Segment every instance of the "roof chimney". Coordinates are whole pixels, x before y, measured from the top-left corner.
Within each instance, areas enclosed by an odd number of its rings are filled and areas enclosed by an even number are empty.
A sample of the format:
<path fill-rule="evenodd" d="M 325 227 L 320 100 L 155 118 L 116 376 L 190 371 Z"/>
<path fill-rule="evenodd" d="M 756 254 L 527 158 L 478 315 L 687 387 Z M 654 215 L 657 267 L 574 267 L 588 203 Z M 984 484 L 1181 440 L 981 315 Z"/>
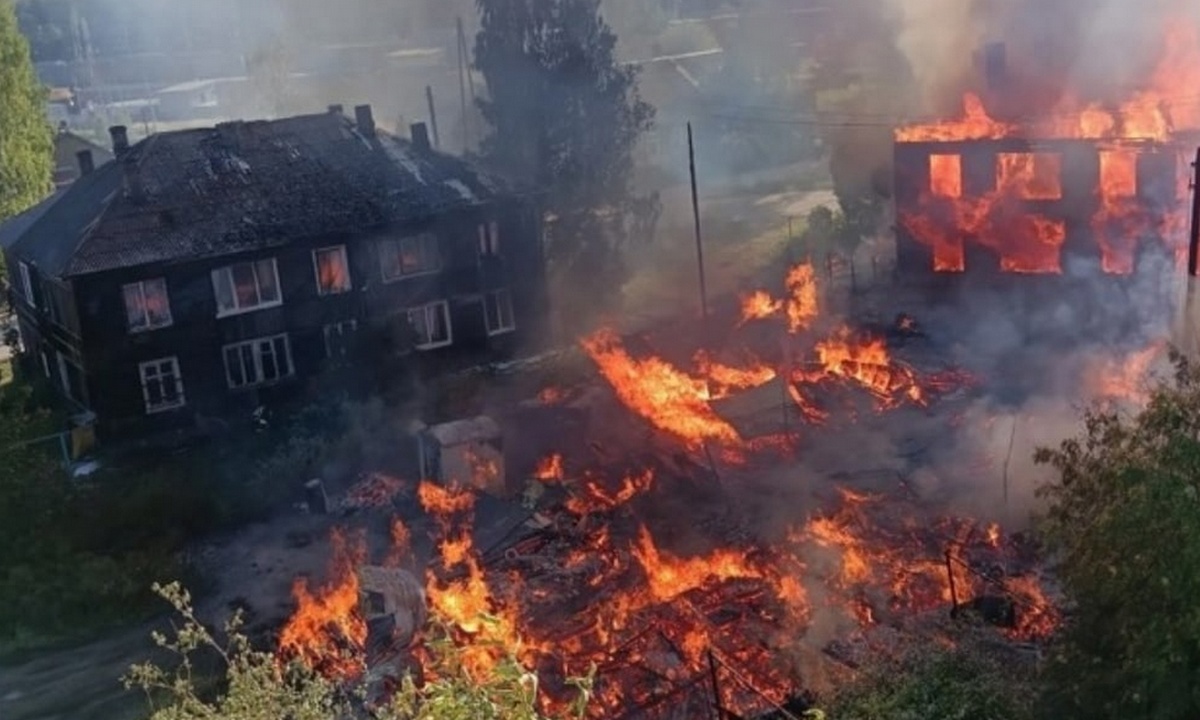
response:
<path fill-rule="evenodd" d="M 111 138 L 113 153 L 118 158 L 122 157 L 129 149 L 129 143 L 127 127 L 123 125 L 117 125 L 109 128 L 109 133 Z"/>
<path fill-rule="evenodd" d="M 339 115 L 339 116 L 344 114 L 344 106 L 341 104 L 330 104 L 327 109 L 329 114 L 334 115 Z"/>
<path fill-rule="evenodd" d="M 81 177 L 89 175 L 95 168 L 93 155 L 91 150 L 86 149 L 78 152 L 76 154 Z"/>
<path fill-rule="evenodd" d="M 427 126 L 424 122 L 418 122 L 410 125 L 410 138 L 414 148 L 421 152 L 430 152 L 431 148 L 430 139 Z"/>
<path fill-rule="evenodd" d="M 371 106 L 368 104 L 356 106 L 354 110 L 357 128 L 360 134 L 366 138 L 374 138 L 376 134 L 376 127 Z"/>

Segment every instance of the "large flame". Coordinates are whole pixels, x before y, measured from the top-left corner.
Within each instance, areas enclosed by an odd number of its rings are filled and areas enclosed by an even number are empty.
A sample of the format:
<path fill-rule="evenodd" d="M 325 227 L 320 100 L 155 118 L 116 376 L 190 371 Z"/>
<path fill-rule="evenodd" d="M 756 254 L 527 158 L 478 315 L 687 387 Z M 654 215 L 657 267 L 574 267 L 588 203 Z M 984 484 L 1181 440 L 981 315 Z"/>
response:
<path fill-rule="evenodd" d="M 602 329 L 582 341 L 582 346 L 595 362 L 624 405 L 659 428 L 676 436 L 694 446 L 709 440 L 736 444 L 740 439 L 735 429 L 716 415 L 707 403 L 713 398 L 705 379 L 691 376 L 660 358 L 635 359 L 626 351 L 616 333 L 610 329 Z"/>
<path fill-rule="evenodd" d="M 292 592 L 298 607 L 280 633 L 279 644 L 280 656 L 288 660 L 296 660 L 333 678 L 346 680 L 360 676 L 364 670 L 364 649 L 367 637 L 367 625 L 359 610 L 359 585 L 357 571 L 365 558 L 365 545 L 361 537 L 349 538 L 341 531 L 335 530 L 330 537 L 333 550 L 329 581 L 315 589 L 310 587 L 306 577 L 299 577 L 294 581 Z"/>

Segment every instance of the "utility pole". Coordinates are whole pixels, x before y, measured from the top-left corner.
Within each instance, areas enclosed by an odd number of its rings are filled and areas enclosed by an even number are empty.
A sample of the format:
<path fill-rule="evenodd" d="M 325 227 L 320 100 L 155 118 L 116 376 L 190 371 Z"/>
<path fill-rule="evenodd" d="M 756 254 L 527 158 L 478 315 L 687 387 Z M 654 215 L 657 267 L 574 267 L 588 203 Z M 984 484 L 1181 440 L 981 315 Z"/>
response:
<path fill-rule="evenodd" d="M 699 284 L 702 319 L 707 330 L 708 313 L 704 258 L 699 207 L 692 124 L 688 121 L 687 132 L 690 176 L 691 182 L 691 195 L 693 210 L 695 237 L 699 274 Z"/>
<path fill-rule="evenodd" d="M 440 137 L 432 87 L 429 85 L 426 86 L 426 95 L 434 148 L 440 149 Z"/>
<path fill-rule="evenodd" d="M 1177 326 L 1183 350 L 1186 354 L 1194 356 L 1198 350 L 1196 339 L 1196 288 L 1197 278 L 1200 274 L 1200 148 L 1198 148 L 1192 167 L 1192 200 L 1188 250 L 1188 263 L 1185 296 Z"/>
<path fill-rule="evenodd" d="M 470 82 L 472 100 L 474 96 L 473 80 L 470 75 L 469 60 L 463 22 L 461 16 L 456 19 L 456 29 L 460 94 L 462 118 L 462 140 L 464 153 L 470 146 L 471 131 L 467 99 L 467 86 Z"/>

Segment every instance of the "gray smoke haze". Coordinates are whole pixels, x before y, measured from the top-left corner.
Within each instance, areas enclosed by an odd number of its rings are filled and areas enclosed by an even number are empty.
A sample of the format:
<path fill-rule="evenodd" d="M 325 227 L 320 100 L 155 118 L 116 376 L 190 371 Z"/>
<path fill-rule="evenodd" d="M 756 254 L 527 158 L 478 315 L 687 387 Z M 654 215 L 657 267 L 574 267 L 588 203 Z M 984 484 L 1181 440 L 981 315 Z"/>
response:
<path fill-rule="evenodd" d="M 879 0 L 881 17 L 894 19 L 895 43 L 910 64 L 927 111 L 938 114 L 954 110 L 964 90 L 979 87 L 976 52 L 987 42 L 1003 42 L 1007 47 L 1007 68 L 1020 95 L 1030 103 L 1019 111 L 1044 113 L 1069 92 L 1084 101 L 1117 101 L 1145 82 L 1159 57 L 1167 29 L 1180 23 L 1200 23 L 1200 5 L 1186 0 L 1154 0 L 1132 3 L 1121 0 L 1019 0 L 1013 3 L 990 0 Z"/>

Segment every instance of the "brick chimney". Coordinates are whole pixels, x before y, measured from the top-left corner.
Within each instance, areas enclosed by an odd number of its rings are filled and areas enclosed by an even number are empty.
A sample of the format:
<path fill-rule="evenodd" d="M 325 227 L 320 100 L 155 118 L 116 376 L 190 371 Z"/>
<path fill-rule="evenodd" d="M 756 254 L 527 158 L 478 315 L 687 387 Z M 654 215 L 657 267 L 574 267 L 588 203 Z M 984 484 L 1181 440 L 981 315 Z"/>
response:
<path fill-rule="evenodd" d="M 85 149 L 76 153 L 80 175 L 81 177 L 91 174 L 95 167 L 93 154 L 91 150 Z"/>
<path fill-rule="evenodd" d="M 410 125 L 410 138 L 414 149 L 420 152 L 431 152 L 431 147 L 428 129 L 424 122 L 418 122 Z"/>
<path fill-rule="evenodd" d="M 364 138 L 373 139 L 376 135 L 376 128 L 371 105 L 370 104 L 359 105 L 354 108 L 356 124 L 358 131 Z"/>
<path fill-rule="evenodd" d="M 123 125 L 109 127 L 109 132 L 112 144 L 112 149 L 115 157 L 122 158 L 129 149 L 129 143 L 127 127 Z"/>

